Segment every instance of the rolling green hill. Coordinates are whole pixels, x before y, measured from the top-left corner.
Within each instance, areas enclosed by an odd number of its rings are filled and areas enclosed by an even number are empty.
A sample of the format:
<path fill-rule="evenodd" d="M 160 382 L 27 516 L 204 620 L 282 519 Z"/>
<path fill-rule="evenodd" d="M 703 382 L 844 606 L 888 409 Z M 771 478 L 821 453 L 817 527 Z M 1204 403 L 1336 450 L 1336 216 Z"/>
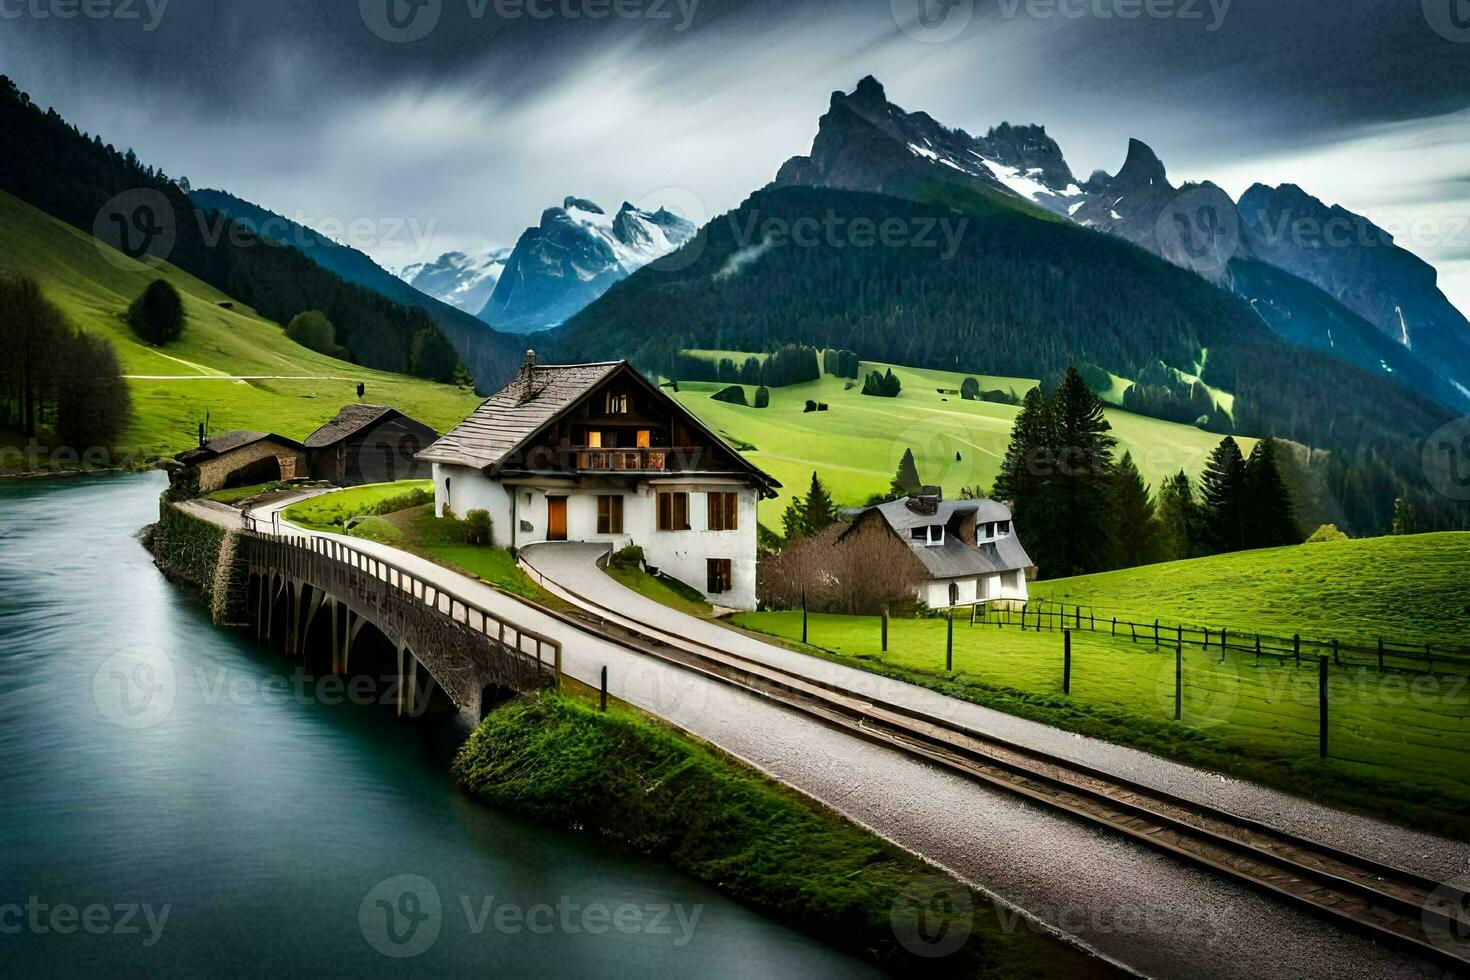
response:
<path fill-rule="evenodd" d="M 779 529 L 781 512 L 792 494 L 804 493 L 812 472 L 817 471 L 842 505 L 855 505 L 888 488 L 904 449 L 913 448 L 921 477 L 953 497 L 965 486 L 991 487 L 1005 452 L 1019 407 L 963 400 L 956 394 L 941 394 L 939 389 L 958 390 L 967 374 L 865 362 L 861 372 L 893 370 L 904 386 L 897 399 L 862 396 L 860 384 L 826 374 L 817 382 L 772 389 L 770 407 L 757 409 L 715 401 L 709 395 L 728 386 L 721 383 L 680 382 L 677 400 L 744 450 L 750 460 L 785 484 L 780 499 L 762 504 L 761 519 L 770 527 Z M 1154 485 L 1182 468 L 1196 477 L 1221 436 L 1187 426 L 1109 409 L 1107 413 L 1122 451 L 1131 451 L 1146 479 Z M 1037 384 L 1031 379 L 976 375 L 983 390 L 1015 390 L 1019 396 Z M 828 404 L 828 412 L 805 413 L 807 399 Z M 740 361 L 747 355 L 724 350 L 718 354 Z M 1249 453 L 1256 440 L 1240 438 L 1243 451 Z M 754 388 L 746 387 L 747 401 L 753 401 Z"/>
<path fill-rule="evenodd" d="M 317 354 L 287 339 L 282 328 L 172 265 L 147 268 L 97 240 L 0 191 L 0 269 L 37 279 L 45 294 L 81 328 L 107 336 L 116 349 L 133 397 L 134 417 L 119 448 L 147 455 L 174 453 L 195 443 L 197 422 L 208 412 L 215 433 L 237 428 L 269 430 L 300 439 L 356 398 L 356 384 L 365 383 L 367 401 L 392 405 L 441 431 L 465 417 L 480 400 L 467 390 L 365 368 Z M 138 341 L 121 318 L 126 307 L 154 278 L 165 278 L 181 292 L 189 322 L 182 337 L 161 350 Z"/>
<path fill-rule="evenodd" d="M 1415 643 L 1470 644 L 1470 533 L 1444 533 L 1361 539 L 1239 553 L 1036 583 L 1031 588 L 1035 597 L 1094 606 L 1098 613 L 1146 621 L 1156 617 L 1189 625 L 1236 628 L 1287 635 L 1298 630 L 1323 638 L 1358 641 L 1382 636 Z"/>

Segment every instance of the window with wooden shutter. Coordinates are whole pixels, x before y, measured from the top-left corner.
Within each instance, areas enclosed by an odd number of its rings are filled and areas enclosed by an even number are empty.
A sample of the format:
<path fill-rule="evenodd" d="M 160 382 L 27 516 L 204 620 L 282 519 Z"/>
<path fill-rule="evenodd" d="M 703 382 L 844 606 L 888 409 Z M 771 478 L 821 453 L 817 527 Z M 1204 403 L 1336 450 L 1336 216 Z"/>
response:
<path fill-rule="evenodd" d="M 738 516 L 739 498 L 737 493 L 725 492 L 715 492 L 707 494 L 708 510 L 708 529 L 712 531 L 729 531 L 738 530 Z"/>
<path fill-rule="evenodd" d="M 659 531 L 681 531 L 690 529 L 688 518 L 688 504 L 689 494 L 685 492 L 660 492 L 657 499 L 658 527 Z"/>
<path fill-rule="evenodd" d="M 597 534 L 623 534 L 623 527 L 624 499 L 619 495 L 599 495 L 598 501 Z"/>
<path fill-rule="evenodd" d="M 707 559 L 707 593 L 713 595 L 729 592 L 733 586 L 733 578 L 732 559 Z"/>

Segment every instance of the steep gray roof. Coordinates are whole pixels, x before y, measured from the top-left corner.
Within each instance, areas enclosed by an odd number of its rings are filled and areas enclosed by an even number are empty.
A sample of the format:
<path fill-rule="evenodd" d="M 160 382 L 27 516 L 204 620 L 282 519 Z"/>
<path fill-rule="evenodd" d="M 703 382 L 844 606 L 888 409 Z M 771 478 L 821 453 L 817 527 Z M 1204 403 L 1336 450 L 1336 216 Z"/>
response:
<path fill-rule="evenodd" d="M 192 463 L 204 461 L 264 440 L 273 440 L 287 447 L 299 450 L 305 448 L 302 444 L 290 439 L 276 434 L 249 430 L 236 430 L 221 434 L 206 441 L 202 446 L 180 453 L 176 458 L 183 463 Z"/>
<path fill-rule="evenodd" d="M 324 448 L 344 439 L 390 415 L 399 416 L 426 429 L 430 428 L 388 406 L 355 403 L 344 406 L 338 415 L 313 432 L 305 441 L 306 448 L 315 449 Z"/>
<path fill-rule="evenodd" d="M 495 464 L 616 371 L 623 361 L 573 365 L 537 365 L 522 373 L 480 405 L 470 416 L 415 458 L 430 462 L 484 468 Z"/>
<path fill-rule="evenodd" d="M 1012 520 L 1011 510 L 1005 505 L 995 500 L 970 500 L 940 501 L 935 514 L 921 514 L 911 509 L 906 498 L 872 507 L 910 548 L 934 579 L 962 578 L 1030 568 L 1033 564 L 1021 543 L 1014 527 L 1011 533 L 994 541 L 972 546 L 960 540 L 954 532 L 961 521 L 973 513 L 978 523 Z M 937 546 L 918 544 L 910 536 L 911 529 L 938 524 L 946 526 L 945 543 Z"/>

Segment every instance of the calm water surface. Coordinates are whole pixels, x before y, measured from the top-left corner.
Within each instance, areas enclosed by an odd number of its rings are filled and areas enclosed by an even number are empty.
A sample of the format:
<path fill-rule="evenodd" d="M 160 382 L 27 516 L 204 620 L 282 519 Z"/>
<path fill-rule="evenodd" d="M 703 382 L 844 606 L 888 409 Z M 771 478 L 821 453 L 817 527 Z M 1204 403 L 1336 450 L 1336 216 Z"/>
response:
<path fill-rule="evenodd" d="M 243 633 L 213 627 L 199 602 L 163 579 L 132 535 L 156 516 L 161 474 L 128 477 L 0 483 L 0 950 L 2 975 L 265 973 L 580 976 L 816 977 L 865 975 L 870 970 L 651 861 L 610 850 L 595 840 L 541 828 L 467 800 L 446 777 L 455 732 L 393 724 L 372 708 L 283 694 L 295 663 L 256 648 Z"/>

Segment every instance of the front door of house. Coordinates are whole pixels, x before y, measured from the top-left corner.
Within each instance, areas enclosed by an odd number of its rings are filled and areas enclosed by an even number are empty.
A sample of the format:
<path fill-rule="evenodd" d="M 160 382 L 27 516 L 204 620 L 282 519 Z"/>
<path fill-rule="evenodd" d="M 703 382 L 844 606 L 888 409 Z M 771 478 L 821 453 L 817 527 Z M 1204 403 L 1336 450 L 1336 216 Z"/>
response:
<path fill-rule="evenodd" d="M 566 541 L 568 533 L 567 506 L 567 497 L 548 497 L 548 522 L 547 541 Z"/>

